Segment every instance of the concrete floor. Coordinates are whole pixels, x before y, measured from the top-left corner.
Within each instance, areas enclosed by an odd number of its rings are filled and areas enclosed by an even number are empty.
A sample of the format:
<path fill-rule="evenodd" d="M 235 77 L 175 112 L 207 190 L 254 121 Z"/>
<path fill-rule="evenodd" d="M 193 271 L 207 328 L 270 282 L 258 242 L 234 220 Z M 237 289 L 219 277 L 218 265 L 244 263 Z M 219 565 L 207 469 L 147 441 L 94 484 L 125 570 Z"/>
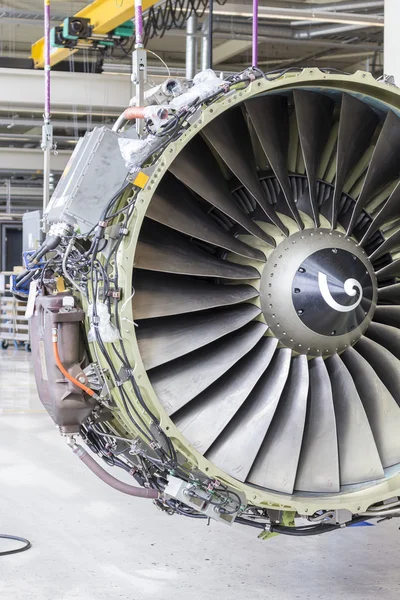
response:
<path fill-rule="evenodd" d="M 0 599 L 5 600 L 97 600 L 123 598 L 127 600 L 142 600 L 156 597 L 160 600 L 198 600 L 212 597 L 221 600 L 300 600 L 374 599 L 397 600 L 400 592 L 399 554 L 400 534 L 398 521 L 387 522 L 377 527 L 361 527 L 313 538 L 289 538 L 281 536 L 266 542 L 257 539 L 255 531 L 236 526 L 230 528 L 213 523 L 208 527 L 203 523 L 177 516 L 169 517 L 159 512 L 150 501 L 130 498 L 114 491 L 95 478 L 64 444 L 47 414 L 42 411 L 35 390 L 27 352 L 11 349 L 0 352 L 0 532 L 24 536 L 32 540 L 33 548 L 25 553 L 0 558 Z M 8 544 L 0 539 L 0 550 Z"/>

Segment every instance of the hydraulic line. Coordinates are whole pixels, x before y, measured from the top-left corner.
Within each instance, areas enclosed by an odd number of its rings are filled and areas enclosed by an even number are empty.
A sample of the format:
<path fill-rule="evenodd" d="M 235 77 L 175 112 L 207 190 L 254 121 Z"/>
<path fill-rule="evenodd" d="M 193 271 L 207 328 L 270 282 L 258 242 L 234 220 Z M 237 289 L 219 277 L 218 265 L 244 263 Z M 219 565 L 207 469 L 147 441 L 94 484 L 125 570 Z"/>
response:
<path fill-rule="evenodd" d="M 135 497 L 148 498 L 153 499 L 158 498 L 159 494 L 157 490 L 150 488 L 141 488 L 127 484 L 115 478 L 102 468 L 86 451 L 83 447 L 75 443 L 72 443 L 71 447 L 73 451 L 88 468 L 104 482 L 111 487 L 121 492 Z"/>

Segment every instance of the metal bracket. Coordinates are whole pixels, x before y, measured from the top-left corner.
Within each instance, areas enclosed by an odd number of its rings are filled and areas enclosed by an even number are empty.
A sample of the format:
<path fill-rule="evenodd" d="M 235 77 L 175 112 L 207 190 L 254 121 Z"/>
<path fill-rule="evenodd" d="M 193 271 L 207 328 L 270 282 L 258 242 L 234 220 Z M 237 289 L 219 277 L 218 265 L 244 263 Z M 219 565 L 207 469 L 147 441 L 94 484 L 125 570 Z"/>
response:
<path fill-rule="evenodd" d="M 131 79 L 136 88 L 136 106 L 144 106 L 144 88 L 147 81 L 147 52 L 142 48 L 137 48 L 132 54 L 132 74 Z M 139 137 L 142 137 L 143 133 L 143 119 L 136 119 L 136 129 Z"/>
<path fill-rule="evenodd" d="M 238 506 L 237 501 L 230 497 L 228 501 L 223 507 L 226 512 L 218 505 L 213 503 L 213 494 L 196 484 L 191 483 L 170 475 L 168 477 L 168 484 L 164 491 L 166 495 L 179 501 L 191 508 L 213 519 L 229 525 L 232 525 L 241 508 L 246 505 L 246 499 L 242 492 L 235 490 L 235 494 L 240 497 L 241 506 Z"/>
<path fill-rule="evenodd" d="M 96 363 L 92 363 L 83 369 L 83 371 L 87 378 L 88 382 L 90 388 L 97 390 L 102 390 L 104 383 L 104 379 L 102 371 L 100 367 Z"/>

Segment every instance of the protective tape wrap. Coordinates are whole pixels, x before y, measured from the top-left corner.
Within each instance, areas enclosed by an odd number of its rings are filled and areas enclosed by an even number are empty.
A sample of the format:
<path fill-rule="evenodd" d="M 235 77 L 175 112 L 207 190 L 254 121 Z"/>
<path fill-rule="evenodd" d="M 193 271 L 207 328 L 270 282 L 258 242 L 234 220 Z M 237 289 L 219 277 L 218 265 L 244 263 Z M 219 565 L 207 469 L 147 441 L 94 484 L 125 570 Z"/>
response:
<path fill-rule="evenodd" d="M 118 330 L 111 322 L 110 314 L 107 305 L 101 302 L 96 302 L 97 321 L 96 326 L 103 342 L 108 343 L 116 342 L 120 337 Z M 93 305 L 89 304 L 89 314 L 91 325 L 88 335 L 88 341 L 92 342 L 96 341 L 95 323 L 93 316 Z"/>
<path fill-rule="evenodd" d="M 130 173 L 135 173 L 139 171 L 143 162 L 156 148 L 159 142 L 156 136 L 150 134 L 147 138 L 143 139 L 120 138 L 118 141 L 121 154 L 125 162 L 126 167 Z"/>
<path fill-rule="evenodd" d="M 169 108 L 177 110 L 189 105 L 198 99 L 201 101 L 213 95 L 221 89 L 221 90 L 227 85 L 226 81 L 222 80 L 216 75 L 214 71 L 210 69 L 207 69 L 199 73 L 193 78 L 193 86 L 188 91 L 173 99 L 169 104 Z"/>

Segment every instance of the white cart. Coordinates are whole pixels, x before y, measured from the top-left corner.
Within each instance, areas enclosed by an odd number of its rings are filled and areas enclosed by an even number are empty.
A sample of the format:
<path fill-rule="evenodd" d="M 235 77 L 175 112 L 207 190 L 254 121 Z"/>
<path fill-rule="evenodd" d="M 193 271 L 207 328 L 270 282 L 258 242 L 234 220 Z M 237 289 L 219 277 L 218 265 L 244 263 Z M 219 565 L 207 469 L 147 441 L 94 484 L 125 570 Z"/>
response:
<path fill-rule="evenodd" d="M 25 347 L 26 351 L 30 351 L 29 327 L 28 320 L 25 316 L 26 304 L 16 299 L 10 292 L 9 280 L 12 273 L 4 272 L 0 274 L 0 340 L 1 348 L 6 349 L 11 342 L 17 347 Z"/>

